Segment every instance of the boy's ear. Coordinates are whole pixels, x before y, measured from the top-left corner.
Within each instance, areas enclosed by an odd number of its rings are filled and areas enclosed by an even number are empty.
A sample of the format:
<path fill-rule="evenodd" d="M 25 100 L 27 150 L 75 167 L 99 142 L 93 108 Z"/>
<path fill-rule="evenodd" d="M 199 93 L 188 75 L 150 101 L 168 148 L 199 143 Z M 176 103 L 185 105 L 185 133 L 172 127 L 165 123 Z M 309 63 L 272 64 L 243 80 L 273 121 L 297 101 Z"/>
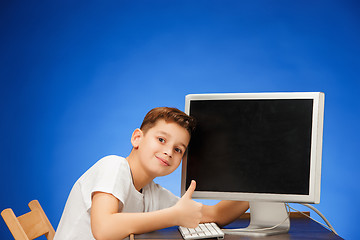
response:
<path fill-rule="evenodd" d="M 131 140 L 132 145 L 134 149 L 137 149 L 139 147 L 140 141 L 142 138 L 143 134 L 142 129 L 141 131 L 138 127 L 137 129 L 135 129 L 132 135 Z"/>

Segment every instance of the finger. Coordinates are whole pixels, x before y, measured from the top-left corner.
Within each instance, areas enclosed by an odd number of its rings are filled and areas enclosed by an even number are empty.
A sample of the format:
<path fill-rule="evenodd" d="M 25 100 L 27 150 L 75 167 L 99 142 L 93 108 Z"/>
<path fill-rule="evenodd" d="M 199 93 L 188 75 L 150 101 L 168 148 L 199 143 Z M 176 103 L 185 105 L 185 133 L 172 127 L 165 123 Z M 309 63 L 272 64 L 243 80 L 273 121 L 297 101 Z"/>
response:
<path fill-rule="evenodd" d="M 183 197 L 190 199 L 192 198 L 192 195 L 195 190 L 196 186 L 196 181 L 192 180 L 190 185 Z"/>

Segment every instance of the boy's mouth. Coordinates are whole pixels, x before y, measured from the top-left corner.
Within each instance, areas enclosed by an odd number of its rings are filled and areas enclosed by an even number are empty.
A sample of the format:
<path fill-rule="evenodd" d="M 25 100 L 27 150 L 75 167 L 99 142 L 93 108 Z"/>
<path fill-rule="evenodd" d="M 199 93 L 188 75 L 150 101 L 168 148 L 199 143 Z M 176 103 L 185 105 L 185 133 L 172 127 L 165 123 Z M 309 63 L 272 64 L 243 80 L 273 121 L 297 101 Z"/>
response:
<path fill-rule="evenodd" d="M 165 159 L 161 158 L 157 156 L 155 156 L 160 162 L 162 165 L 166 166 L 170 166 L 170 163 Z"/>

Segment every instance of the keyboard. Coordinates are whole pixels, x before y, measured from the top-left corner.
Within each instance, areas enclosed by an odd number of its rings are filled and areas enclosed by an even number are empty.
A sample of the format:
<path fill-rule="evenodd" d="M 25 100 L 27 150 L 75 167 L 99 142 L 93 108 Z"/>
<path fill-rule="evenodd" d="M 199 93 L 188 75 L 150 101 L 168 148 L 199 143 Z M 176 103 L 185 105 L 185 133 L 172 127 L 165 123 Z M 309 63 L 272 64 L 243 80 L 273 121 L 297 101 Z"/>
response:
<path fill-rule="evenodd" d="M 223 239 L 224 237 L 224 232 L 214 223 L 202 223 L 204 224 L 199 224 L 198 227 L 194 228 L 179 227 L 179 230 L 182 236 L 185 240 L 195 239 L 199 239 L 214 238 Z"/>

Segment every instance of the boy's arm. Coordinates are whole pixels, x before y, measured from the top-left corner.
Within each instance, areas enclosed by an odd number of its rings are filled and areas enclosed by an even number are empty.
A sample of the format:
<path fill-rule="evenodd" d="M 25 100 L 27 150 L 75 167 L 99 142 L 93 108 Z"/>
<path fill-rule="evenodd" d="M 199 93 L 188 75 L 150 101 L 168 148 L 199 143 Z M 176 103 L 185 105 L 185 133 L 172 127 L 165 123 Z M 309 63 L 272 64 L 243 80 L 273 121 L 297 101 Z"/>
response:
<path fill-rule="evenodd" d="M 201 222 L 214 222 L 221 226 L 224 226 L 230 223 L 235 220 L 247 211 L 249 207 L 249 203 L 245 201 L 232 201 L 224 200 L 213 206 L 203 205 L 202 212 L 203 218 L 202 216 Z"/>
<path fill-rule="evenodd" d="M 200 221 L 202 216 L 201 213 L 202 204 L 196 202 L 191 200 L 191 196 L 195 188 L 195 183 L 192 183 L 188 190 L 175 206 L 165 209 L 153 212 L 139 213 L 119 213 L 119 205 L 120 201 L 112 195 L 107 193 L 99 192 L 94 193 L 92 200 L 91 215 L 91 230 L 96 240 L 107 239 L 121 239 L 126 237 L 131 234 L 136 234 L 148 232 L 172 226 L 179 225 L 189 227 L 196 227 Z"/>

